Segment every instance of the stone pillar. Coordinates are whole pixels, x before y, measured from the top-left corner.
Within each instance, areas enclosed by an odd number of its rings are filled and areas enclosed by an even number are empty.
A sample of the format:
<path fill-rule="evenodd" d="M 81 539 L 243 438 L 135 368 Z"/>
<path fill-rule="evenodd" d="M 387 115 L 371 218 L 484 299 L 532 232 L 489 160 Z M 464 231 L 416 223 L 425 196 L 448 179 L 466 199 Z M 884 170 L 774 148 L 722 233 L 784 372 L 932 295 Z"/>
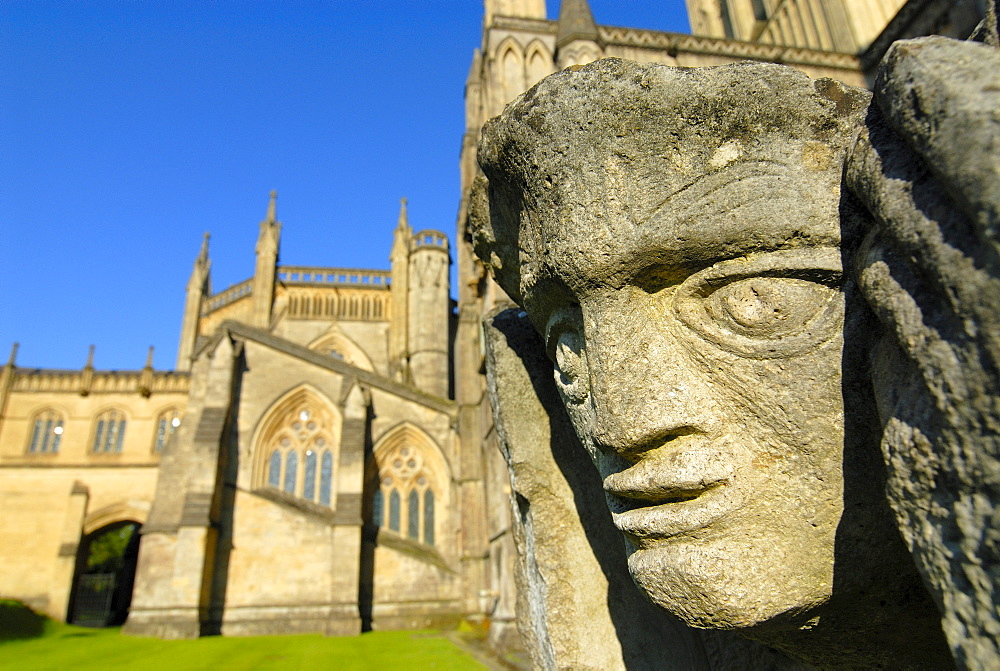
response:
<path fill-rule="evenodd" d="M 57 558 L 54 566 L 47 611 L 51 617 L 64 621 L 69 619 L 69 607 L 83 526 L 86 515 L 89 498 L 89 489 L 77 480 L 71 489 Z"/>
<path fill-rule="evenodd" d="M 371 400 L 369 392 L 351 380 L 342 400 L 343 423 L 339 458 L 335 525 L 334 529 L 335 565 L 330 567 L 333 576 L 330 614 L 325 633 L 329 635 L 353 635 L 361 632 L 361 614 L 359 608 L 359 597 L 365 598 L 359 583 L 362 579 L 362 499 L 366 447 L 368 443 L 368 419 Z"/>
<path fill-rule="evenodd" d="M 212 352 L 205 352 L 194 364 L 187 416 L 162 457 L 156 495 L 147 525 L 143 525 L 132 605 L 123 633 L 166 638 L 193 638 L 199 636 L 207 624 L 216 549 L 218 509 L 215 504 L 220 486 L 220 446 L 224 443 L 233 392 L 235 370 L 241 353 L 229 337 L 223 336 Z"/>

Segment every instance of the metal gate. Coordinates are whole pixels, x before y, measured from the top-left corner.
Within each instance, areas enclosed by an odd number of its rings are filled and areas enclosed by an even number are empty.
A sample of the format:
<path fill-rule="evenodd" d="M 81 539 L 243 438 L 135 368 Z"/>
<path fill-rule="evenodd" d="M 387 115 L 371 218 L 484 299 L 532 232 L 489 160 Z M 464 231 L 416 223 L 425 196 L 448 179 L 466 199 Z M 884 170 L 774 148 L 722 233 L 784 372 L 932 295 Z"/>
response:
<path fill-rule="evenodd" d="M 112 614 L 112 605 L 116 584 L 116 573 L 100 573 L 98 574 L 86 574 L 79 576 L 74 603 L 72 621 L 76 625 L 92 627 L 104 627 L 108 625 Z"/>

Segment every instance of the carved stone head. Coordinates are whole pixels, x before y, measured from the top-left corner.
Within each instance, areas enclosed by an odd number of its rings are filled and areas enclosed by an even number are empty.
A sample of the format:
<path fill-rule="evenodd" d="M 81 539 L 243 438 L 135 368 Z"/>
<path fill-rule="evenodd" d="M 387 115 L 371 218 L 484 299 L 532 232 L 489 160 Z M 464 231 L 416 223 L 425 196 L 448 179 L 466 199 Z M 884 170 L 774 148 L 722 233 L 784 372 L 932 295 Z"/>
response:
<path fill-rule="evenodd" d="M 625 539 L 631 576 L 652 599 L 693 626 L 729 629 L 807 629 L 826 619 L 858 618 L 861 611 L 828 607 L 881 589 L 897 601 L 895 573 L 914 574 L 882 496 L 883 477 L 870 396 L 856 344 L 865 340 L 868 317 L 843 269 L 856 243 L 856 208 L 840 187 L 845 156 L 864 114 L 869 94 L 826 80 L 814 81 L 786 67 L 751 63 L 707 69 L 667 68 L 610 59 L 548 77 L 485 126 L 479 149 L 479 161 L 489 181 L 489 212 L 474 235 L 477 252 L 543 335 L 565 409 L 600 473 L 614 523 Z"/>

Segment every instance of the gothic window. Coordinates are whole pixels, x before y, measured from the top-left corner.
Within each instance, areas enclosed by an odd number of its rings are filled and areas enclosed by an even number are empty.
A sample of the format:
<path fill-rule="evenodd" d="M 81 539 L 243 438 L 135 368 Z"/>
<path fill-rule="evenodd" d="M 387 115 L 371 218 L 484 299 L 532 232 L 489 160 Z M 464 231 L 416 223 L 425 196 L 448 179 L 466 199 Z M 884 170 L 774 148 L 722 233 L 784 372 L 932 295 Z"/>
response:
<path fill-rule="evenodd" d="M 180 425 L 181 421 L 181 411 L 175 408 L 170 408 L 160 413 L 156 423 L 156 430 L 154 444 L 154 452 L 162 452 L 168 441 Z"/>
<path fill-rule="evenodd" d="M 728 2 L 728 0 L 723 0 L 720 4 L 721 18 L 723 23 L 724 33 L 727 38 L 734 39 L 736 36 Z"/>
<path fill-rule="evenodd" d="M 121 453 L 126 426 L 126 420 L 123 414 L 117 410 L 108 410 L 97 417 L 92 448 L 92 453 L 103 454 Z"/>
<path fill-rule="evenodd" d="M 414 540 L 433 545 L 435 537 L 435 494 L 431 484 L 432 480 L 431 473 L 424 460 L 422 450 L 414 445 L 406 442 L 401 442 L 378 456 L 379 475 L 379 488 L 372 496 L 372 522 L 377 526 L 385 525 L 394 532 L 401 533 Z M 388 520 L 384 515 L 383 507 L 388 499 Z"/>
<path fill-rule="evenodd" d="M 291 495 L 326 506 L 331 506 L 335 479 L 333 450 L 336 440 L 334 416 L 325 405 L 308 392 L 301 391 L 279 405 L 277 410 L 268 418 L 259 438 L 255 481 L 257 485 L 279 489 Z"/>
<path fill-rule="evenodd" d="M 57 454 L 63 432 L 63 419 L 60 413 L 52 409 L 44 409 L 36 415 L 32 426 L 32 430 L 27 449 L 28 454 Z"/>
<path fill-rule="evenodd" d="M 767 9 L 764 3 L 764 0 L 752 0 L 752 3 L 755 20 L 760 21 L 766 21 L 768 17 L 767 13 Z"/>

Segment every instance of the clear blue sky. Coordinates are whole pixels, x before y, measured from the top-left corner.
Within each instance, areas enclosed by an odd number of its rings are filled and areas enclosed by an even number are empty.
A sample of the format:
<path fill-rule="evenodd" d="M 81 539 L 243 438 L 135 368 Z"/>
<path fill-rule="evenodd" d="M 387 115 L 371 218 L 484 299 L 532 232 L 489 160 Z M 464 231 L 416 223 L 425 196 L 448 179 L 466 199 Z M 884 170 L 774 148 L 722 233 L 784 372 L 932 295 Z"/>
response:
<path fill-rule="evenodd" d="M 212 285 L 215 292 L 252 275 L 254 243 L 271 188 L 278 191 L 278 215 L 283 224 L 281 263 L 385 269 L 401 196 L 408 196 L 411 225 L 442 230 L 453 239 L 459 195 L 458 155 L 464 123 L 463 88 L 473 50 L 481 41 L 482 3 L 476 0 L 405 2 L 398 0 L 1 0 L 0 5 L 0 295 L 0 365 L 14 341 L 20 342 L 19 366 L 80 368 L 90 343 L 96 345 L 95 366 L 100 369 L 140 369 L 148 346 L 156 346 L 155 367 L 174 367 L 185 285 L 204 231 L 211 231 Z M 688 32 L 683 0 L 590 0 L 598 23 Z M 550 19 L 558 13 L 558 0 L 549 0 Z"/>

